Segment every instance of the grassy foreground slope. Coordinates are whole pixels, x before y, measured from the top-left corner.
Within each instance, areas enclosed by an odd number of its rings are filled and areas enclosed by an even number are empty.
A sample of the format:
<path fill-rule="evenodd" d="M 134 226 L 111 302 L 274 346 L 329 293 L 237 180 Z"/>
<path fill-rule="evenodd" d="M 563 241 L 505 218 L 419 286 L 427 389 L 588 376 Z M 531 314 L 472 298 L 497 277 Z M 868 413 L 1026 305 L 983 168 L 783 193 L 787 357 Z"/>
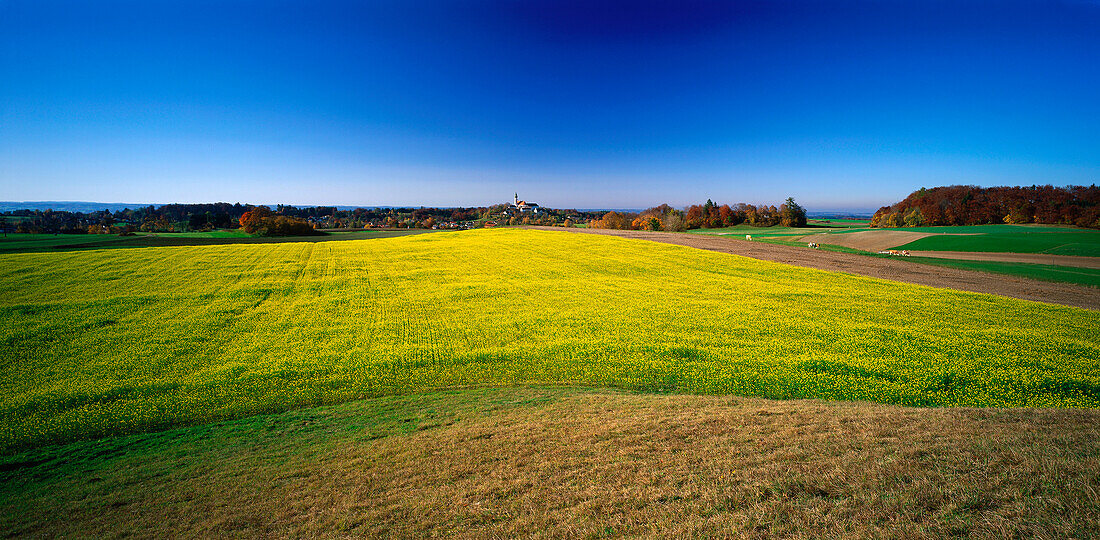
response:
<path fill-rule="evenodd" d="M 0 446 L 3 450 L 114 434 L 131 433 L 368 397 L 460 385 L 504 385 L 530 382 L 591 384 L 645 391 L 733 394 L 780 398 L 808 397 L 918 405 L 1100 407 L 1100 312 L 904 284 L 788 266 L 682 247 L 602 236 L 526 230 L 480 230 L 365 241 L 159 248 L 0 255 Z"/>
<path fill-rule="evenodd" d="M 1090 538 L 1099 536 L 1100 410 L 921 408 L 799 400 L 782 401 L 724 396 L 661 395 L 566 387 L 510 387 L 460 390 L 371 399 L 160 432 L 46 447 L 0 458 L 0 530 L 17 537 L 406 537 L 554 537 L 939 538 Z"/>

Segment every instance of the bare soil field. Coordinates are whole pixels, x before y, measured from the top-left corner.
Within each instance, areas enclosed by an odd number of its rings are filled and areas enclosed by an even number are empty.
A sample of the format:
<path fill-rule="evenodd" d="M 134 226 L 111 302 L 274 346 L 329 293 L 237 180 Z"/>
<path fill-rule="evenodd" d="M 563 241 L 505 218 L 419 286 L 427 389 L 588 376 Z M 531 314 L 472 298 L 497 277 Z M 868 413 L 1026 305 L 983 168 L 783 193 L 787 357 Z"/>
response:
<path fill-rule="evenodd" d="M 955 251 L 910 251 L 911 255 L 915 256 L 950 259 L 989 261 L 1044 264 L 1100 269 L 1100 258 L 1092 257 L 1022 253 L 977 252 Z"/>
<path fill-rule="evenodd" d="M 930 286 L 997 295 L 1096 310 L 1100 308 L 1100 290 L 1076 285 L 1040 281 L 987 273 L 911 263 L 906 261 L 808 249 L 760 242 L 753 242 L 738 238 L 665 232 L 547 227 L 530 227 L 536 229 L 593 234 L 601 234 L 673 244 L 800 266 Z"/>
<path fill-rule="evenodd" d="M 929 233 L 917 232 L 889 231 L 865 231 L 861 232 L 836 234 L 824 233 L 805 236 L 801 240 L 808 243 L 813 242 L 824 244 L 833 244 L 860 250 L 877 252 L 906 244 L 930 235 Z"/>

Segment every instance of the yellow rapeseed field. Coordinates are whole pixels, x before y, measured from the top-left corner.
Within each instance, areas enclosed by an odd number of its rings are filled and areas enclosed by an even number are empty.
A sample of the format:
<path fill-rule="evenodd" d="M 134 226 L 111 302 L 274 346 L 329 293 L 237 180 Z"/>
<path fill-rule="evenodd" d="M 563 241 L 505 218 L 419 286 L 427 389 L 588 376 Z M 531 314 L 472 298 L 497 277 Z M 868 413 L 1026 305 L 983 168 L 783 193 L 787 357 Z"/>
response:
<path fill-rule="evenodd" d="M 463 385 L 575 383 L 652 391 L 871 401 L 909 405 L 1067 407 L 1100 407 L 1100 312 L 924 287 L 782 265 L 688 248 L 603 236 L 524 230 L 479 230 L 361 241 L 125 249 L 0 255 L 0 451 L 112 434 L 129 433 L 373 396 Z"/>

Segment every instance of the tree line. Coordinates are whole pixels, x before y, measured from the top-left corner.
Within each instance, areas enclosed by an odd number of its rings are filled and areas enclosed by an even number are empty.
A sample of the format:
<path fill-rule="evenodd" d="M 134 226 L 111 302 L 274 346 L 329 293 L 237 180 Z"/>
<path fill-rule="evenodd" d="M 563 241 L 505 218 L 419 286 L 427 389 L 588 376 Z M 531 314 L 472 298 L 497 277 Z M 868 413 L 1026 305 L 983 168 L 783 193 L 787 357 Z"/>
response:
<path fill-rule="evenodd" d="M 880 208 L 872 218 L 870 227 L 900 227 L 1010 223 L 1066 224 L 1100 229 L 1100 189 L 1096 185 L 1056 187 L 1050 185 L 1023 187 L 986 187 L 955 185 L 927 189 L 922 187 L 898 203 Z"/>
<path fill-rule="evenodd" d="M 718 205 L 709 199 L 703 205 L 690 205 L 683 211 L 664 204 L 635 213 L 612 211 L 588 222 L 589 227 L 596 228 L 665 231 L 683 231 L 688 229 L 729 227 L 744 224 L 760 227 L 779 225 L 790 227 L 806 227 L 806 211 L 789 196 L 778 208 L 773 205 L 755 205 L 743 203 Z"/>
<path fill-rule="evenodd" d="M 241 227 L 246 233 L 261 236 L 301 236 L 321 234 L 309 221 L 301 218 L 275 214 L 266 206 L 260 206 L 244 213 L 238 220 Z"/>
<path fill-rule="evenodd" d="M 151 205 L 114 211 L 107 210 L 87 212 L 24 209 L 0 213 L 0 230 L 8 232 L 64 234 L 128 234 L 136 232 L 190 232 L 241 228 L 252 235 L 312 234 L 315 229 L 374 228 L 461 228 L 480 227 L 487 224 L 504 225 L 570 225 L 600 218 L 601 212 L 541 208 L 538 214 L 521 214 L 503 204 L 481 207 L 436 208 L 430 207 L 380 207 L 341 209 L 331 206 L 298 207 L 278 204 L 273 208 L 261 205 L 218 203 L 198 204 L 169 204 L 158 206 Z"/>
<path fill-rule="evenodd" d="M 599 228 L 680 231 L 689 229 L 726 227 L 742 224 L 764 227 L 775 225 L 804 226 L 806 222 L 805 210 L 790 197 L 782 205 L 716 204 L 711 200 L 681 209 L 664 204 L 638 212 L 540 208 L 538 213 L 521 213 L 506 204 L 478 207 L 437 208 L 433 207 L 380 207 L 341 209 L 331 206 L 298 207 L 278 204 L 273 208 L 261 205 L 220 203 L 151 205 L 114 211 L 81 212 L 27 209 L 0 213 L 0 230 L 29 233 L 94 234 L 128 234 L 136 232 L 191 232 L 239 228 L 251 234 L 264 235 L 312 234 L 317 229 L 406 228 L 466 228 L 490 225 L 523 225 L 572 226 L 582 224 Z"/>

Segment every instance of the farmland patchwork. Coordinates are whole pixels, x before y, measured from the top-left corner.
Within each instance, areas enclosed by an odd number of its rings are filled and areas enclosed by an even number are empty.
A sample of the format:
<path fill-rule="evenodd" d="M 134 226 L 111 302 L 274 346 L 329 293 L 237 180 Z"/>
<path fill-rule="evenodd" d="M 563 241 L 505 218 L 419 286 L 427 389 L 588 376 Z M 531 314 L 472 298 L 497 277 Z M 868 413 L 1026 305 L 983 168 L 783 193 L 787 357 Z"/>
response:
<path fill-rule="evenodd" d="M 563 383 L 620 387 L 632 390 L 873 401 L 908 405 L 1070 407 L 1100 407 L 1100 312 L 863 278 L 672 246 L 604 236 L 525 230 L 479 230 L 366 241 L 150 248 L 0 255 L 0 451 L 49 443 L 152 430 L 306 406 L 455 386 Z"/>

